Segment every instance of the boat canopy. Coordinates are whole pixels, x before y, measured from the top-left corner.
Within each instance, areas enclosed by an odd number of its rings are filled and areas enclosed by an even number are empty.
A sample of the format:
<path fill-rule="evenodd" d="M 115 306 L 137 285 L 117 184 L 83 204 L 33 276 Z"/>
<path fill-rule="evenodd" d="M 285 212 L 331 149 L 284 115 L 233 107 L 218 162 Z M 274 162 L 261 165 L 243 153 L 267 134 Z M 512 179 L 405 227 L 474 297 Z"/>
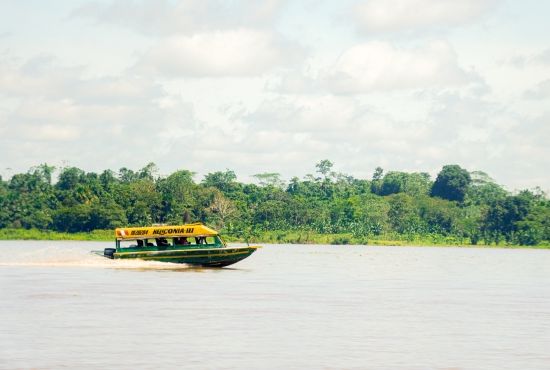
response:
<path fill-rule="evenodd" d="M 192 223 L 194 224 L 174 225 L 168 226 L 164 225 L 160 226 L 142 227 L 135 227 L 115 228 L 115 234 L 117 240 L 157 238 L 162 237 L 181 237 L 204 236 L 213 236 L 218 235 L 218 232 L 200 223 Z"/>

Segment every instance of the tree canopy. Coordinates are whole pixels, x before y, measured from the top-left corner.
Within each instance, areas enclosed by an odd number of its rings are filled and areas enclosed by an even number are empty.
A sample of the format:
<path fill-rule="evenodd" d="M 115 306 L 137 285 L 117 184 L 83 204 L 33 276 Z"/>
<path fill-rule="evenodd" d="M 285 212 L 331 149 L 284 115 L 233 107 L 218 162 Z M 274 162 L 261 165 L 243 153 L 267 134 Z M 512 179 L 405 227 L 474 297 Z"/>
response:
<path fill-rule="evenodd" d="M 472 182 L 469 172 L 458 165 L 445 165 L 438 175 L 431 189 L 431 195 L 439 197 L 444 199 L 461 202 L 463 201 L 467 191 Z"/>
<path fill-rule="evenodd" d="M 109 229 L 125 225 L 139 226 L 157 223 L 205 222 L 230 234 L 253 230 L 262 231 L 292 231 L 324 233 L 350 233 L 357 237 L 367 239 L 373 236 L 412 237 L 416 235 L 467 238 L 473 243 L 517 243 L 533 245 L 550 242 L 550 201 L 540 190 L 525 190 L 515 194 L 509 193 L 483 172 L 475 171 L 471 173 L 457 165 L 445 165 L 433 183 L 427 173 L 386 172 L 378 166 L 371 179 L 360 179 L 333 171 L 333 163 L 323 159 L 314 168 L 322 176 L 307 175 L 301 179 L 296 176 L 286 183 L 278 173 L 268 172 L 254 175 L 259 184 L 239 182 L 235 173 L 229 170 L 207 173 L 199 183 L 195 179 L 195 174 L 187 170 L 180 170 L 165 176 L 159 176 L 155 164 L 150 163 L 138 171 L 122 167 L 118 172 L 105 170 L 98 174 L 73 167 L 60 168 L 54 180 L 55 168 L 46 164 L 31 168 L 28 172 L 15 174 L 8 180 L 0 178 L 0 227 L 50 229 L 69 232 Z"/>

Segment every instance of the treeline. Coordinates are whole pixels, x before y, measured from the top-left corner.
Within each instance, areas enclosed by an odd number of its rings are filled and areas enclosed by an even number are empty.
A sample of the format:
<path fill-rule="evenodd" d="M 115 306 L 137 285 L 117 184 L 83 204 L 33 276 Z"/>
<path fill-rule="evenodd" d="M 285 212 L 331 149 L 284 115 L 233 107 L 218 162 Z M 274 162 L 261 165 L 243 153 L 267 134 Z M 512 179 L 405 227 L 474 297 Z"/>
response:
<path fill-rule="evenodd" d="M 454 238 L 472 243 L 537 245 L 550 243 L 550 201 L 541 190 L 525 190 L 515 194 L 509 193 L 483 172 L 469 172 L 457 165 L 445 165 L 433 182 L 427 173 L 384 172 L 380 167 L 376 169 L 371 179 L 359 179 L 332 171 L 333 164 L 327 159 L 316 164 L 316 172 L 301 179 L 294 177 L 286 184 L 276 172 L 255 175 L 259 184 L 238 183 L 235 173 L 229 170 L 209 173 L 197 184 L 191 171 L 181 170 L 164 177 L 158 176 L 156 166 L 152 163 L 137 171 L 123 168 L 116 173 L 108 169 L 100 173 L 87 172 L 75 167 L 61 168 L 56 181 L 52 179 L 55 168 L 46 164 L 35 167 L 27 172 L 14 175 L 8 180 L 0 179 L 0 228 L 53 230 L 65 232 L 83 232 L 120 226 L 201 221 L 220 229 L 229 234 L 252 237 L 261 231 L 285 231 L 327 234 L 345 234 L 366 242 L 371 238 L 412 240 L 416 238 Z"/>

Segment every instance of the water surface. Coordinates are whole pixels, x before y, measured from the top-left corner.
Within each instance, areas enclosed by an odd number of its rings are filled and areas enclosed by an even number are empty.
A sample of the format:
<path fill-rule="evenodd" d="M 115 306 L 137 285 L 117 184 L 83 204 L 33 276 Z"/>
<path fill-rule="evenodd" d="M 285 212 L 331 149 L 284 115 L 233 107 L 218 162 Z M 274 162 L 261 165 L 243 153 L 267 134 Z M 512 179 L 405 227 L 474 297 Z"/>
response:
<path fill-rule="evenodd" d="M 112 243 L 49 241 L 1 241 L 0 249 L 0 368 L 95 368 L 290 369 L 550 369 L 550 250 L 530 250 L 347 246 L 268 245 L 243 261 L 225 269 L 202 269 L 156 262 L 108 260 L 88 253 L 90 249 L 102 249 Z"/>

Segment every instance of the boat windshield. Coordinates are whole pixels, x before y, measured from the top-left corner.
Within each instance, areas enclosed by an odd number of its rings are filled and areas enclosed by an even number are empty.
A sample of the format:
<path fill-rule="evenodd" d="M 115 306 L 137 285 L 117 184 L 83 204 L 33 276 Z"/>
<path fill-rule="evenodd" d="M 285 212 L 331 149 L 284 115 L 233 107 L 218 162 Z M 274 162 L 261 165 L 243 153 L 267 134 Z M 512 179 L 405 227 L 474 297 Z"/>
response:
<path fill-rule="evenodd" d="M 159 248 L 176 247 L 187 246 L 191 247 L 204 246 L 224 246 L 224 243 L 218 235 L 213 236 L 203 236 L 181 237 L 174 237 L 164 238 L 166 237 L 143 239 L 133 239 L 117 240 L 117 248 L 126 249 L 142 249 L 140 248 L 148 249 L 152 248 L 154 249 Z"/>

